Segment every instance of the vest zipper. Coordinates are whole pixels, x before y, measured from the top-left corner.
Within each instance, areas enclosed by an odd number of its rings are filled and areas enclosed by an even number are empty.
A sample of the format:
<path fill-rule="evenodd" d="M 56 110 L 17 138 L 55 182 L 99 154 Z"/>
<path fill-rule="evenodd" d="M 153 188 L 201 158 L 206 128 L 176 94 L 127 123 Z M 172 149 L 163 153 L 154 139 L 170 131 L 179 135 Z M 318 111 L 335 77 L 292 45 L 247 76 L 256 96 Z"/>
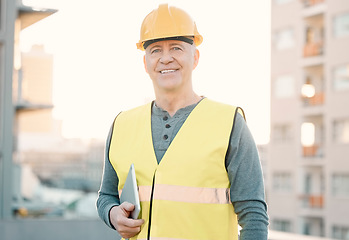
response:
<path fill-rule="evenodd" d="M 156 170 L 154 173 L 153 179 L 151 192 L 150 203 L 149 216 L 148 231 L 147 240 L 150 240 L 150 236 L 151 224 L 152 212 L 153 196 L 155 181 L 155 176 Z"/>

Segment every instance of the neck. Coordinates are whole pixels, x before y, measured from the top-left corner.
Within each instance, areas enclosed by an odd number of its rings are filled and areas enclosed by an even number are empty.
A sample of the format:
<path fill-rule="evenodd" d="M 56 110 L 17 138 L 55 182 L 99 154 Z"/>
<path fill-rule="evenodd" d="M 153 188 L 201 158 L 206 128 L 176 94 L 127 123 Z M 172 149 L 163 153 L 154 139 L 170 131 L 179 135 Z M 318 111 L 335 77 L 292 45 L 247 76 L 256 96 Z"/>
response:
<path fill-rule="evenodd" d="M 196 94 L 195 92 L 191 92 L 191 94 L 180 95 L 176 94 L 169 94 L 158 96 L 156 96 L 156 98 L 155 102 L 157 106 L 165 110 L 172 116 L 180 109 L 198 102 L 201 100 L 201 97 Z"/>

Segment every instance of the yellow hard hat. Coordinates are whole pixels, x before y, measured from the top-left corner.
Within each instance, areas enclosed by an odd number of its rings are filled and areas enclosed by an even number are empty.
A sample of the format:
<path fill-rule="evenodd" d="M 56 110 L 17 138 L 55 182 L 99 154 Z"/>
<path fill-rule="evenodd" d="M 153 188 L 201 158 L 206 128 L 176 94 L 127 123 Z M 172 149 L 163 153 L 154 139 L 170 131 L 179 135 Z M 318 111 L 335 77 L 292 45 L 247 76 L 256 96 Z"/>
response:
<path fill-rule="evenodd" d="M 172 6 L 168 6 L 168 4 L 160 4 L 159 7 L 148 14 L 143 21 L 141 28 L 140 35 L 140 39 L 137 44 L 137 48 L 144 51 L 146 46 L 144 48 L 144 43 L 148 41 L 155 40 L 165 39 L 169 38 L 174 39 L 174 37 L 179 37 L 178 40 L 186 41 L 190 39 L 185 37 L 194 37 L 193 41 L 197 47 L 199 45 L 203 42 L 203 37 L 198 33 L 196 25 L 190 15 L 181 9 Z"/>

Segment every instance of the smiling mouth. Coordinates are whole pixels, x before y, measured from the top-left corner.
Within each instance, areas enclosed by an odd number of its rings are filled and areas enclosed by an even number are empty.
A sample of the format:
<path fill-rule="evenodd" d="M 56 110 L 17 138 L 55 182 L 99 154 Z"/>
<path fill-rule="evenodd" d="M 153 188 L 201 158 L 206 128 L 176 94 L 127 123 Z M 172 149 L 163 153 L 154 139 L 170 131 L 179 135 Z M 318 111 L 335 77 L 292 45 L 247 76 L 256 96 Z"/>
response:
<path fill-rule="evenodd" d="M 172 73 L 178 70 L 164 70 L 160 71 L 161 74 L 165 74 Z"/>

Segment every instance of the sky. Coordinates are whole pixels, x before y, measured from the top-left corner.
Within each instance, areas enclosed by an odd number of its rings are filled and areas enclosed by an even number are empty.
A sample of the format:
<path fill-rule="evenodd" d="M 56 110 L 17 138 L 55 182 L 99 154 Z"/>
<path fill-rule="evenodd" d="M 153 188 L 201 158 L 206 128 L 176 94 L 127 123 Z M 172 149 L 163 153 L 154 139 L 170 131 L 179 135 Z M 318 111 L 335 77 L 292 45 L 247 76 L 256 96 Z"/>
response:
<path fill-rule="evenodd" d="M 54 118 L 63 121 L 63 136 L 70 137 L 105 139 L 114 118 L 120 112 L 145 103 L 154 99 L 152 83 L 143 66 L 143 52 L 136 48 L 139 37 L 141 23 L 146 15 L 160 4 L 167 2 L 188 12 L 196 22 L 199 32 L 203 37 L 203 42 L 198 48 L 200 52 L 199 66 L 193 71 L 193 85 L 196 93 L 221 102 L 242 107 L 245 112 L 248 125 L 257 143 L 262 144 L 269 142 L 270 96 L 270 0 L 253 1 L 223 0 L 208 1 L 188 0 L 165 1 L 159 0 L 131 0 L 125 1 L 107 0 L 23 0 L 23 3 L 31 6 L 58 9 L 58 12 L 23 30 L 20 37 L 22 51 L 28 51 L 33 44 L 43 44 L 47 52 L 54 55 L 53 90 Z"/>

